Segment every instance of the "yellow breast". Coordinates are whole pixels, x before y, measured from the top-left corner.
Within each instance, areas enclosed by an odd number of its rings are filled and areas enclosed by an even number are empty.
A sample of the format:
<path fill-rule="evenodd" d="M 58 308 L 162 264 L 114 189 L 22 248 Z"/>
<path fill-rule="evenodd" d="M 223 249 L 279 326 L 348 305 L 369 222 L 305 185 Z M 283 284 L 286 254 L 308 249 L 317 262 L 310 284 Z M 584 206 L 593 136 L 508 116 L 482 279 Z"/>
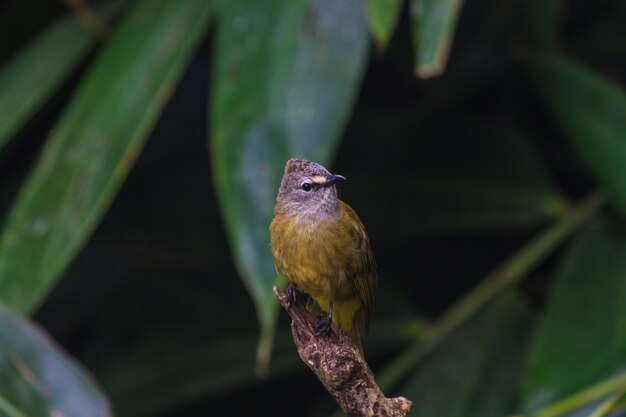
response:
<path fill-rule="evenodd" d="M 349 206 L 339 200 L 339 214 L 335 220 L 326 218 L 322 221 L 277 213 L 270 227 L 270 233 L 272 252 L 277 270 L 289 281 L 295 284 L 299 290 L 309 295 L 317 304 L 323 312 L 328 312 L 330 303 L 333 304 L 332 323 L 345 331 L 358 343 L 367 330 L 377 279 L 374 260 L 368 238 L 358 216 Z"/>
<path fill-rule="evenodd" d="M 275 263 L 279 272 L 285 276 L 287 280 L 296 284 L 300 290 L 309 294 L 315 298 L 322 298 L 328 300 L 340 299 L 353 296 L 351 285 L 346 277 L 345 264 L 345 251 L 346 241 L 341 241 L 341 229 L 334 224 L 318 224 L 308 221 L 303 221 L 295 216 L 289 217 L 277 215 L 270 227 L 271 245 Z"/>

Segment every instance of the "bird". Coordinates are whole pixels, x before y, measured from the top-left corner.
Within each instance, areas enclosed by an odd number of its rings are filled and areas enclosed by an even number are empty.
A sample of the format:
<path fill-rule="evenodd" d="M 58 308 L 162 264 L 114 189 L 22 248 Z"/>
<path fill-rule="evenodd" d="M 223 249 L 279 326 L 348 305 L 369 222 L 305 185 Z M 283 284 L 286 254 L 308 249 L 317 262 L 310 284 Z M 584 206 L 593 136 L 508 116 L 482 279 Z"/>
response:
<path fill-rule="evenodd" d="M 285 277 L 288 283 L 286 290 L 289 306 L 296 302 L 297 291 L 308 295 L 307 310 L 316 313 L 322 313 L 323 317 L 315 330 L 318 336 L 327 334 L 332 328 L 337 333 L 345 332 L 363 354 L 362 342 L 367 333 L 378 282 L 376 264 L 369 239 L 364 226 L 357 214 L 350 206 L 338 198 L 336 185 L 347 180 L 344 176 L 331 173 L 320 164 L 308 160 L 291 158 L 287 161 L 276 200 L 273 219 L 270 225 L 270 245 L 275 266 L 278 272 Z"/>

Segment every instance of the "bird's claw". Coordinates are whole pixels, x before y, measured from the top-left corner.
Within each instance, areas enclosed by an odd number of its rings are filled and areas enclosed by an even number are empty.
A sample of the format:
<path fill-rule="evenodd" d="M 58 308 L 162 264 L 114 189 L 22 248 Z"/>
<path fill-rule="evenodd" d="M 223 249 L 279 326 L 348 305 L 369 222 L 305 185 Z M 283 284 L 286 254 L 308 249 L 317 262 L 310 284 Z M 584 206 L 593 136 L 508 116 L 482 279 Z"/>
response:
<path fill-rule="evenodd" d="M 332 327 L 332 321 L 331 317 L 325 317 L 318 323 L 315 329 L 315 335 L 318 336 L 323 336 L 327 335 L 330 331 Z"/>
<path fill-rule="evenodd" d="M 291 310 L 290 309 L 294 304 L 295 306 L 297 295 L 297 288 L 295 284 L 293 283 L 289 283 L 286 288 L 285 291 L 287 298 L 287 310 Z"/>
<path fill-rule="evenodd" d="M 325 317 L 320 321 L 316 327 L 316 336 L 324 336 L 328 334 L 332 328 L 333 304 L 331 301 L 329 304 L 329 309 Z"/>

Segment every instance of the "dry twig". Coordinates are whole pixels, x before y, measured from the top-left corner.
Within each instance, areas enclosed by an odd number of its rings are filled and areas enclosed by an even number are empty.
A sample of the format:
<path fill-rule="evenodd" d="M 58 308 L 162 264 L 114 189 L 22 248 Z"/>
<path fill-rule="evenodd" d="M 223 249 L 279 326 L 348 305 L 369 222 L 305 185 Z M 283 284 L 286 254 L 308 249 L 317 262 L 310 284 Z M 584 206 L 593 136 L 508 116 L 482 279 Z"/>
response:
<path fill-rule="evenodd" d="M 357 348 L 347 335 L 337 335 L 332 331 L 326 336 L 315 336 L 315 325 L 319 320 L 300 304 L 296 303 L 287 310 L 287 297 L 277 286 L 273 286 L 274 293 L 292 318 L 292 334 L 299 354 L 302 359 L 316 375 L 331 395 L 349 417 L 405 417 L 410 411 L 413 402 L 403 397 L 386 398 L 376 383 L 372 372 Z"/>

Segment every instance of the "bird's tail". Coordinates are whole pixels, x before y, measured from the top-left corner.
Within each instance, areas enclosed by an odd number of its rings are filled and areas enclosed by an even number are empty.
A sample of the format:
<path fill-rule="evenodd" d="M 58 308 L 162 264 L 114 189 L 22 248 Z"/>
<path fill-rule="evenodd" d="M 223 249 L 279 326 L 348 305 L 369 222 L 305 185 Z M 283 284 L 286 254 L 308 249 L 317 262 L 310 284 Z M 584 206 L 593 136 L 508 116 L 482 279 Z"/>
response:
<path fill-rule="evenodd" d="M 335 301 L 333 309 L 333 324 L 336 325 L 336 329 L 337 333 L 342 332 L 348 335 L 350 338 L 358 348 L 362 356 L 364 357 L 363 340 L 366 335 L 366 321 L 360 303 L 357 299 L 349 299 L 351 300 L 339 301 Z"/>
<path fill-rule="evenodd" d="M 358 322 L 358 314 L 355 318 L 352 328 L 348 331 L 346 333 L 358 348 L 362 357 L 364 357 L 364 353 L 362 341 L 363 341 L 363 336 L 361 327 Z"/>

